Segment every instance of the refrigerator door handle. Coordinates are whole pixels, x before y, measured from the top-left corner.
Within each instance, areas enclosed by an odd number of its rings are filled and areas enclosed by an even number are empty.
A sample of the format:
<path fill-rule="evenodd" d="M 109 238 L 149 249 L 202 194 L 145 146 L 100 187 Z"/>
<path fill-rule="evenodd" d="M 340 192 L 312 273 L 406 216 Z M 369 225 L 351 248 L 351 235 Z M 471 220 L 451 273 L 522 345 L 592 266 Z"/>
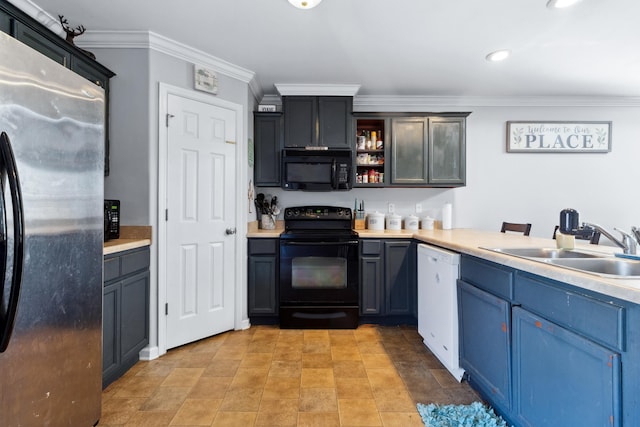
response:
<path fill-rule="evenodd" d="M 2 226 L 4 253 L 0 261 L 4 261 L 0 269 L 6 273 L 7 252 L 6 207 L 4 192 L 4 179 L 7 179 L 12 202 L 13 228 L 13 267 L 10 288 L 7 301 L 2 301 L 3 295 L 7 295 L 4 291 L 6 274 L 1 275 L 0 280 L 2 284 L 2 294 L 0 294 L 0 354 L 6 350 L 12 333 L 17 310 L 23 269 L 24 249 L 24 214 L 20 184 L 15 160 L 8 135 L 3 131 L 0 135 L 0 176 L 2 188 Z"/>

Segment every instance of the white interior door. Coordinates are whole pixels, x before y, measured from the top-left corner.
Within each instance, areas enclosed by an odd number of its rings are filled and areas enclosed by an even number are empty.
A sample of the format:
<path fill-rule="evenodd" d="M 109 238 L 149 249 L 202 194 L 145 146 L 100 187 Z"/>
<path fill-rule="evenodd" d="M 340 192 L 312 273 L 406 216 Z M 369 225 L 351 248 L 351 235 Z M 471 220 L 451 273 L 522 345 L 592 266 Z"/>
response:
<path fill-rule="evenodd" d="M 236 111 L 170 94 L 167 101 L 168 138 L 167 157 L 166 273 L 166 348 L 174 347 L 232 329 L 234 325 L 235 307 L 234 293 L 236 282 L 235 273 L 236 217 L 235 213 Z"/>

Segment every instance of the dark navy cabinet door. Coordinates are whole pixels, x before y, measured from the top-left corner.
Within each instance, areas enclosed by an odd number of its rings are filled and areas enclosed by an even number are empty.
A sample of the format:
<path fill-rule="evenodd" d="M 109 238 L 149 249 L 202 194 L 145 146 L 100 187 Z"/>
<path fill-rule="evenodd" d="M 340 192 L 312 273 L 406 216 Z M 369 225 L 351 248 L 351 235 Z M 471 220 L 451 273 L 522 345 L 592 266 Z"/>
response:
<path fill-rule="evenodd" d="M 460 364 L 469 374 L 471 383 L 482 389 L 485 394 L 491 398 L 491 403 L 504 413 L 509 411 L 511 399 L 511 340 L 510 336 L 511 326 L 511 314 L 509 302 L 482 290 L 459 279 L 458 287 L 460 350 Z"/>
<path fill-rule="evenodd" d="M 271 317 L 277 319 L 279 311 L 279 295 L 278 291 L 279 279 L 279 259 L 278 255 L 279 247 L 279 239 L 255 238 L 250 238 L 248 242 L 248 313 L 254 323 L 261 323 L 255 316 L 262 316 Z"/>
<path fill-rule="evenodd" d="M 275 186 L 279 187 L 281 183 L 280 176 L 280 167 L 282 143 L 282 113 L 276 112 L 264 112 L 260 113 L 254 113 L 254 182 L 256 186 Z"/>
<path fill-rule="evenodd" d="M 385 288 L 385 313 L 388 315 L 402 315 L 415 316 L 416 311 L 416 305 L 417 287 L 415 259 L 416 255 L 415 243 L 408 241 L 399 241 L 389 240 L 384 242 L 384 264 Z"/>
<path fill-rule="evenodd" d="M 619 354 L 605 348 L 585 338 L 518 307 L 514 307 L 512 312 L 513 320 L 514 413 L 518 422 L 525 426 L 582 426 L 621 426 L 620 380 L 621 367 Z"/>
<path fill-rule="evenodd" d="M 379 254 L 378 256 L 361 256 L 360 261 L 360 315 L 379 315 L 382 311 L 382 266 L 382 259 Z"/>
<path fill-rule="evenodd" d="M 312 146 L 316 146 L 318 140 L 317 117 L 317 97 L 309 96 L 285 96 L 283 100 L 284 126 L 284 143 L 285 147 L 290 148 Z"/>

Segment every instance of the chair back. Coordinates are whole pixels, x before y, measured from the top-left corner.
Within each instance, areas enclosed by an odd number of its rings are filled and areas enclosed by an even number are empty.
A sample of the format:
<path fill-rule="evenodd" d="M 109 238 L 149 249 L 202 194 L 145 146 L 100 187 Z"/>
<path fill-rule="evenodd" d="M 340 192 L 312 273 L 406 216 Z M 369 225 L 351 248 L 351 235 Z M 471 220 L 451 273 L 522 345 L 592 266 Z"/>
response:
<path fill-rule="evenodd" d="M 512 232 L 516 232 L 523 233 L 524 236 L 529 236 L 532 224 L 528 223 L 517 223 L 503 222 L 500 232 L 504 233 L 508 231 Z"/>

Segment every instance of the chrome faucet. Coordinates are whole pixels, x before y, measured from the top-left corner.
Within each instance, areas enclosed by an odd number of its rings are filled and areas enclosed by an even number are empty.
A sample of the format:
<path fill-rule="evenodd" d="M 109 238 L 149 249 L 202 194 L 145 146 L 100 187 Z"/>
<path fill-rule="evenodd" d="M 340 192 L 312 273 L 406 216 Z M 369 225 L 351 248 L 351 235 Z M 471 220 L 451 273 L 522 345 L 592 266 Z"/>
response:
<path fill-rule="evenodd" d="M 584 222 L 583 225 L 583 229 L 587 229 L 596 230 L 606 237 L 612 242 L 623 249 L 623 254 L 636 254 L 637 247 L 636 240 L 632 235 L 624 231 L 614 227 L 615 230 L 622 234 L 622 240 L 619 240 L 611 234 L 606 230 L 597 224 Z"/>
<path fill-rule="evenodd" d="M 637 226 L 632 226 L 631 229 L 636 239 L 636 243 L 637 241 L 640 245 L 640 228 L 636 227 Z"/>

